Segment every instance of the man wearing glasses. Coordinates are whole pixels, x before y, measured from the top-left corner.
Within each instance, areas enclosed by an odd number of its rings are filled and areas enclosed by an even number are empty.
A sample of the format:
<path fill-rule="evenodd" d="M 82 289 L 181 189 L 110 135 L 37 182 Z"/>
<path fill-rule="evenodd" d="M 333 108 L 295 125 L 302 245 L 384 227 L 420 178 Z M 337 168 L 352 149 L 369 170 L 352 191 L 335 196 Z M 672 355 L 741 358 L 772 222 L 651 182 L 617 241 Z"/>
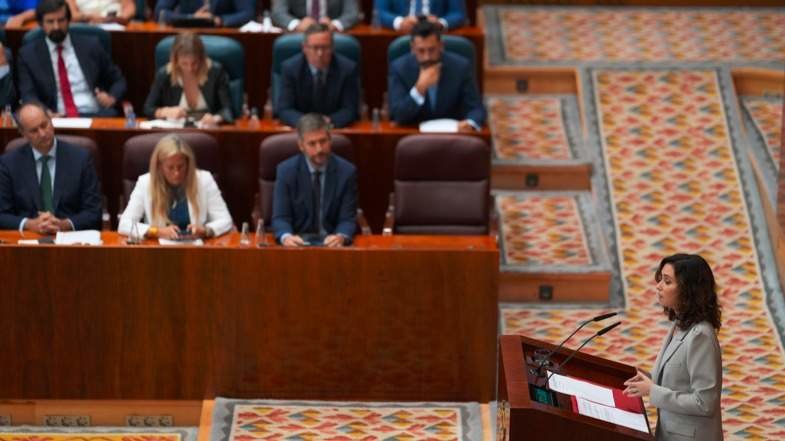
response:
<path fill-rule="evenodd" d="M 359 76 L 357 64 L 342 55 L 333 53 L 333 36 L 328 26 L 320 23 L 309 26 L 304 35 L 302 54 L 297 55 L 287 60 L 282 64 L 281 75 L 281 90 L 276 105 L 276 113 L 282 122 L 290 126 L 295 126 L 302 115 L 308 113 L 317 113 L 326 115 L 333 127 L 345 127 L 358 119 L 359 87 Z"/>

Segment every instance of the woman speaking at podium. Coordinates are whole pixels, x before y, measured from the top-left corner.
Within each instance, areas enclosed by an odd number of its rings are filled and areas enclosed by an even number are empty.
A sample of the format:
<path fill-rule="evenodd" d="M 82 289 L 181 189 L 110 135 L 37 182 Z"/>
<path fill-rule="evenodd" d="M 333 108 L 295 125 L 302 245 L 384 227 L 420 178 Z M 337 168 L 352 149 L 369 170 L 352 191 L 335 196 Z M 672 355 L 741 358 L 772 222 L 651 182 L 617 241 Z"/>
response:
<path fill-rule="evenodd" d="M 676 254 L 662 259 L 655 274 L 658 299 L 669 319 L 673 324 L 656 359 L 651 378 L 639 371 L 634 377 L 626 381 L 625 393 L 629 396 L 650 396 L 650 403 L 658 409 L 658 420 L 655 434 L 656 440 L 699 440 L 714 441 L 723 439 L 721 405 L 722 369 L 721 352 L 717 336 L 720 325 L 721 312 L 718 303 L 714 276 L 707 262 L 700 255 Z"/>

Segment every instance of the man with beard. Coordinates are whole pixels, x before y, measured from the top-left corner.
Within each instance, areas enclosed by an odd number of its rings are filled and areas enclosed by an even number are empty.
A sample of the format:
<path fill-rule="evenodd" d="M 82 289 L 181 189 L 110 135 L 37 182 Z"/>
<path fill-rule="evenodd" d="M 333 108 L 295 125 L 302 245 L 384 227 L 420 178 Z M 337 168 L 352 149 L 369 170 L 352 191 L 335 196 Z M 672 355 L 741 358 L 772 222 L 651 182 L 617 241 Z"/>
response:
<path fill-rule="evenodd" d="M 87 116 L 114 116 L 118 114 L 116 106 L 126 92 L 126 82 L 121 72 L 95 37 L 69 34 L 68 30 L 71 17 L 70 10 L 64 0 L 41 0 L 36 9 L 36 18 L 46 37 L 29 42 L 21 48 L 18 62 L 19 88 L 22 101 L 40 101 L 54 113 L 68 117 Z"/>
<path fill-rule="evenodd" d="M 58 231 L 69 230 L 98 229 L 101 223 L 101 195 L 96 171 L 90 153 L 84 149 L 55 138 L 52 122 L 44 107 L 37 103 L 26 103 L 18 111 L 19 131 L 28 142 L 24 146 L 8 151 L 0 157 L 0 229 L 12 229 L 27 230 L 43 234 L 53 234 Z"/>
<path fill-rule="evenodd" d="M 359 78 L 357 64 L 342 55 L 333 52 L 333 34 L 325 24 L 318 23 L 312 25 L 305 31 L 301 54 L 296 55 L 283 62 L 281 70 L 282 83 L 277 105 L 277 113 L 281 121 L 293 127 L 304 113 L 314 112 L 326 115 L 333 127 L 342 128 L 358 120 Z"/>
<path fill-rule="evenodd" d="M 355 166 L 341 158 L 331 154 L 331 141 L 328 123 L 323 115 L 310 113 L 301 117 L 296 126 L 299 148 L 302 152 L 280 163 L 277 168 L 273 204 L 272 226 L 277 240 L 284 246 L 295 247 L 312 244 L 338 247 L 350 244 L 356 230 L 357 182 Z"/>
<path fill-rule="evenodd" d="M 476 69 L 464 57 L 444 51 L 440 28 L 428 19 L 420 19 L 411 31 L 411 53 L 400 57 L 391 64 L 388 79 L 389 106 L 392 119 L 402 125 L 419 123 L 423 121 L 440 118 L 447 118 L 459 120 L 459 131 L 479 130 L 486 120 L 486 114 L 473 73 Z"/>

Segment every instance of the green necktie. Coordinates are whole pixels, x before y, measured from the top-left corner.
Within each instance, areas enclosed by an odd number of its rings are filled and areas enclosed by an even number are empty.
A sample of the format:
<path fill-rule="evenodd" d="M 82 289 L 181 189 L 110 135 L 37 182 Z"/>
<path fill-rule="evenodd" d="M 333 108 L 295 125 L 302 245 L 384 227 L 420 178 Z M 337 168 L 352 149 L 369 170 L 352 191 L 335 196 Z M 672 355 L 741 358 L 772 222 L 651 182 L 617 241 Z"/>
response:
<path fill-rule="evenodd" d="M 52 158 L 48 155 L 41 156 L 42 169 L 41 167 L 40 191 L 43 211 L 53 213 L 52 191 L 52 187 L 50 171 L 48 165 L 48 161 Z"/>

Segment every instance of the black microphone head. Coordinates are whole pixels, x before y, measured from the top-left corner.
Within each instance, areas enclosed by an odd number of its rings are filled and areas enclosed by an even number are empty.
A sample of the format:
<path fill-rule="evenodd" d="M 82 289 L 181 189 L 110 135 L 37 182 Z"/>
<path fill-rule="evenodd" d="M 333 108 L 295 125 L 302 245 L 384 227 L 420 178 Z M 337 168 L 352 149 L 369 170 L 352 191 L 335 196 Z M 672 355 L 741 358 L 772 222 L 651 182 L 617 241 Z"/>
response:
<path fill-rule="evenodd" d="M 602 329 L 603 330 L 598 331 L 596 335 L 599 336 L 603 335 L 618 326 L 623 322 L 619 321 Z"/>
<path fill-rule="evenodd" d="M 595 317 L 592 319 L 590 320 L 595 322 L 604 320 L 613 316 L 618 315 L 618 312 L 612 312 L 604 314 Z"/>

